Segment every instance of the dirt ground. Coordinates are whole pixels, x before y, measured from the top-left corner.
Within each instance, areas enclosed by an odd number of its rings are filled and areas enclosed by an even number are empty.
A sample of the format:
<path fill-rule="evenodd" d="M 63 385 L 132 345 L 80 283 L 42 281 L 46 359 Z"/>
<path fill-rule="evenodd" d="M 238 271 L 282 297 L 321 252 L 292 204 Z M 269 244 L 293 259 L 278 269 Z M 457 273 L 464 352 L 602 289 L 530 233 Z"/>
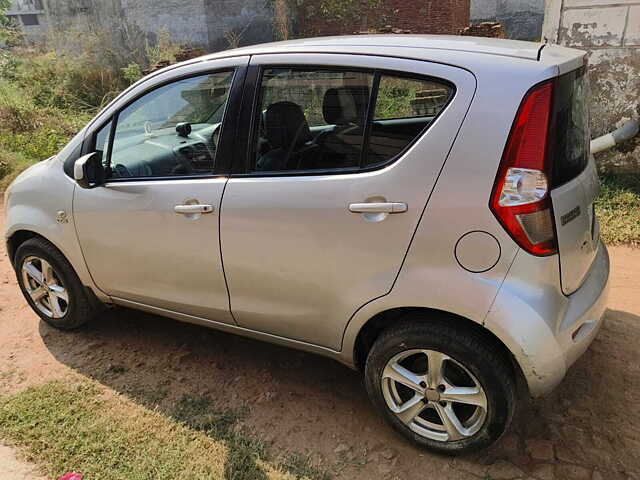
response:
<path fill-rule="evenodd" d="M 458 459 L 436 456 L 413 447 L 389 429 L 371 407 L 358 374 L 330 360 L 130 310 L 112 309 L 82 330 L 72 333 L 60 333 L 40 321 L 23 300 L 4 249 L 0 253 L 0 353 L 1 387 L 5 392 L 20 390 L 31 384 L 66 376 L 72 370 L 92 378 L 146 406 L 168 412 L 183 395 L 210 395 L 221 407 L 249 406 L 249 415 L 244 423 L 255 435 L 271 443 L 276 452 L 293 451 L 305 453 L 340 479 L 374 479 L 391 478 L 438 480 L 475 478 L 512 479 L 640 479 L 640 363 L 637 352 L 640 341 L 640 250 L 612 248 L 612 290 L 605 326 L 588 352 L 577 362 L 561 385 L 551 396 L 523 404 L 508 434 L 490 450 Z"/>

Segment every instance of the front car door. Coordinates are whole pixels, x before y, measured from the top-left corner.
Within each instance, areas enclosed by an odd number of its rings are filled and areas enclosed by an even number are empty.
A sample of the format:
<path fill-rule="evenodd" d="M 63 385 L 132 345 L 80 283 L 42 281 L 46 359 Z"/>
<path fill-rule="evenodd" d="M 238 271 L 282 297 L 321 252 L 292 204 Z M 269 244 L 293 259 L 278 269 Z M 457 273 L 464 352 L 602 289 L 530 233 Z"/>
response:
<path fill-rule="evenodd" d="M 231 159 L 242 86 L 248 63 L 248 56 L 196 64 L 170 71 L 148 80 L 105 112 L 88 132 L 84 145 L 84 153 L 95 151 L 101 152 L 107 179 L 105 185 L 91 189 L 75 188 L 73 210 L 78 236 L 87 265 L 96 285 L 118 303 L 134 306 L 147 306 L 225 323 L 232 323 L 219 246 L 219 211 Z"/>
<path fill-rule="evenodd" d="M 233 317 L 243 327 L 339 350 L 345 325 L 360 306 L 390 292 L 430 194 L 471 101 L 475 88 L 475 78 L 465 70 L 427 62 L 357 55 L 285 54 L 253 56 L 246 84 L 251 91 L 245 93 L 245 98 L 255 97 L 242 116 L 243 123 L 253 124 L 245 162 L 229 180 L 224 195 L 221 214 L 221 243 Z"/>

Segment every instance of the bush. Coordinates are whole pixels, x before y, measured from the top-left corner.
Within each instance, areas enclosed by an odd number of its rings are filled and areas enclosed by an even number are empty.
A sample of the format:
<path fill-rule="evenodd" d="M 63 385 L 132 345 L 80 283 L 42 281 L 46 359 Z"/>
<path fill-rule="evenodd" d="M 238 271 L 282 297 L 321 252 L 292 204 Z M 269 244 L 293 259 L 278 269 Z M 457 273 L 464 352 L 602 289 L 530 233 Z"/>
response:
<path fill-rule="evenodd" d="M 34 163 L 34 161 L 18 153 L 6 150 L 0 145 L 0 192 L 3 192 L 18 174 Z"/>
<path fill-rule="evenodd" d="M 99 110 L 122 90 L 142 77 L 144 70 L 160 62 L 173 63 L 184 49 L 172 41 L 167 30 L 158 32 L 156 43 L 150 44 L 141 30 L 134 25 L 122 25 L 122 39 L 127 45 L 115 45 L 117 36 L 109 32 L 72 30 L 53 33 L 48 40 L 49 51 L 44 52 L 22 47 L 0 50 L 0 192 L 23 169 L 58 152 Z"/>

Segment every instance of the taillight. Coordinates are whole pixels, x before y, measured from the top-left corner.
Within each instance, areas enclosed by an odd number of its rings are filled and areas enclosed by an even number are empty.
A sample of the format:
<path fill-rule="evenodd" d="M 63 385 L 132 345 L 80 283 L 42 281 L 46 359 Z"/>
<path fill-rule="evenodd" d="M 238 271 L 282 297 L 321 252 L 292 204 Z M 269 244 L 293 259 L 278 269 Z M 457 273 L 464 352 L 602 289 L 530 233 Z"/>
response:
<path fill-rule="evenodd" d="M 536 86 L 527 93 L 519 109 L 507 142 L 493 189 L 490 206 L 494 214 L 506 230 L 522 248 L 534 255 L 545 256 L 557 253 L 557 245 L 554 227 L 553 212 L 549 192 L 550 163 L 548 158 L 549 130 L 555 81 L 549 80 Z"/>

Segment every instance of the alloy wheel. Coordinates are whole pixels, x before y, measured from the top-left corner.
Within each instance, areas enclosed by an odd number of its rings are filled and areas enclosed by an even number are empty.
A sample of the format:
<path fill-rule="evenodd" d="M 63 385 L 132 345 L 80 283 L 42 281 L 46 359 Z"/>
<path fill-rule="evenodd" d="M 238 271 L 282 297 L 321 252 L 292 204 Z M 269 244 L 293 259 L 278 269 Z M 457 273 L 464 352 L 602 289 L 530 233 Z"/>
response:
<path fill-rule="evenodd" d="M 30 256 L 25 259 L 22 265 L 22 278 L 24 287 L 27 293 L 39 311 L 48 317 L 56 319 L 64 317 L 68 310 L 69 306 L 69 295 L 68 291 L 65 287 L 49 262 L 37 256 Z"/>
<path fill-rule="evenodd" d="M 440 442 L 452 442 L 471 437 L 481 429 L 487 418 L 487 397 L 481 384 L 471 372 L 461 363 L 447 355 L 434 350 L 412 349 L 397 354 L 388 361 L 382 373 L 382 391 L 386 404 L 399 420 L 415 433 L 423 437 Z"/>

